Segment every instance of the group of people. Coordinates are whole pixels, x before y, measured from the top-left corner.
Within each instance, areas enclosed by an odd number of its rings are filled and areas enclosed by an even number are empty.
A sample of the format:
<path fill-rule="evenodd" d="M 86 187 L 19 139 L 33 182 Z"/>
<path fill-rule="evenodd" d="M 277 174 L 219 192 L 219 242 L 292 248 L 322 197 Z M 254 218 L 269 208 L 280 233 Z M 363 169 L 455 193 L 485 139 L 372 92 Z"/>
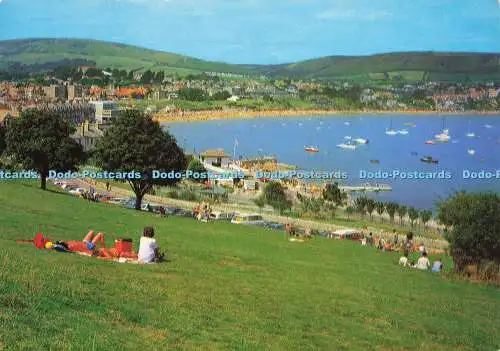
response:
<path fill-rule="evenodd" d="M 92 256 L 103 259 L 118 259 L 122 258 L 136 260 L 140 263 L 157 263 L 165 260 L 165 254 L 161 252 L 154 236 L 154 227 L 145 227 L 139 245 L 139 249 L 137 253 L 133 251 L 127 252 L 123 252 L 116 247 L 110 248 L 106 247 L 104 235 L 102 232 L 95 233 L 92 229 L 85 236 L 82 241 L 70 240 L 52 242 L 54 241 L 44 237 L 40 233 L 35 236 L 34 242 L 37 247 L 62 252 L 72 252 Z"/>
<path fill-rule="evenodd" d="M 212 210 L 211 206 L 209 202 L 205 200 L 199 204 L 194 208 L 194 212 L 195 216 L 198 220 L 206 222 L 209 220 Z"/>
<path fill-rule="evenodd" d="M 377 241 L 371 232 L 367 235 L 363 235 L 360 243 L 364 246 L 375 246 L 380 251 L 403 251 L 403 255 L 399 261 L 400 265 L 411 267 L 423 270 L 431 269 L 431 264 L 424 243 L 422 243 L 418 246 L 414 244 L 413 237 L 413 233 L 409 232 L 404 240 L 400 240 L 396 230 L 393 230 L 393 239 L 389 242 L 381 236 Z M 432 272 L 440 272 L 443 268 L 443 264 L 441 258 L 439 258 L 432 264 Z"/>
<path fill-rule="evenodd" d="M 303 236 L 303 237 L 307 239 L 311 239 L 313 237 L 313 233 L 312 229 L 308 227 L 308 228 L 305 229 L 303 234 L 302 236 L 291 223 L 287 223 L 284 227 L 285 232 L 290 238 Z"/>

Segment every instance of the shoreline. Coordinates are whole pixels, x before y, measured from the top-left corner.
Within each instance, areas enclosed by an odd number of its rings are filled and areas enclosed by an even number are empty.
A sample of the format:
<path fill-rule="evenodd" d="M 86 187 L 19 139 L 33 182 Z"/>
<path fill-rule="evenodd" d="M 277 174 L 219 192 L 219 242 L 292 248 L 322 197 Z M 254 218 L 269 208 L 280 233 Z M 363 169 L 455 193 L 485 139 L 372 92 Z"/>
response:
<path fill-rule="evenodd" d="M 375 116 L 378 115 L 403 115 L 420 116 L 424 115 L 429 116 L 440 116 L 444 115 L 457 116 L 477 115 L 478 116 L 496 116 L 500 117 L 500 111 L 488 111 L 484 112 L 476 111 L 460 112 L 438 111 L 414 110 L 393 110 L 389 111 L 371 110 L 312 110 L 306 109 L 304 110 L 274 110 L 252 111 L 233 110 L 219 111 L 212 111 L 208 110 L 202 111 L 188 111 L 172 113 L 158 113 L 153 116 L 153 119 L 161 123 L 174 122 L 178 123 L 183 122 L 213 121 L 220 120 L 252 119 L 266 117 L 293 117 L 306 116 L 310 117 L 327 116 L 343 116 L 367 114 Z"/>

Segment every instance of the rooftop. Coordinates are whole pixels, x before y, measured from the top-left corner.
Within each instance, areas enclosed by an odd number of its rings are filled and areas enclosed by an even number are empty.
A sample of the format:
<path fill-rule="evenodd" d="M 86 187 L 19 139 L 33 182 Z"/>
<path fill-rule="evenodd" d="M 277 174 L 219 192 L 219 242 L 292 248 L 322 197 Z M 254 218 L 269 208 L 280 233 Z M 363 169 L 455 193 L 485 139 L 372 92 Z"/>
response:
<path fill-rule="evenodd" d="M 212 157 L 227 158 L 231 158 L 230 156 L 226 154 L 224 150 L 220 148 L 216 149 L 213 149 L 207 150 L 201 153 L 200 155 L 204 157 Z"/>

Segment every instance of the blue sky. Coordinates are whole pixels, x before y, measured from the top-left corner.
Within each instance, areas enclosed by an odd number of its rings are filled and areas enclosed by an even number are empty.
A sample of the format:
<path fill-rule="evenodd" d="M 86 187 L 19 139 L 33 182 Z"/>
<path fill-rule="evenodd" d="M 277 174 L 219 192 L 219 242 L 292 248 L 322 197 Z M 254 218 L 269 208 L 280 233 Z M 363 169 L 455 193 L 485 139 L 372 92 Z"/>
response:
<path fill-rule="evenodd" d="M 54 37 L 87 38 L 132 44 L 164 51 L 168 51 L 205 59 L 237 63 L 282 63 L 329 55 L 362 55 L 383 52 L 406 51 L 463 51 L 500 52 L 500 0 L 249 0 L 0 0 L 0 39 Z"/>

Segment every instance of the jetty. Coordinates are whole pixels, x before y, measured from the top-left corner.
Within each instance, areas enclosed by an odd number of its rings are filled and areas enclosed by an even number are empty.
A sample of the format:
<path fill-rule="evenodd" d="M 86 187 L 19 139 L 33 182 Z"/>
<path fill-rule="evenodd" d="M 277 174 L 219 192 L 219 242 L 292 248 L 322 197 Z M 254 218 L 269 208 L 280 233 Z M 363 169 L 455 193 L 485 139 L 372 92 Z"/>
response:
<path fill-rule="evenodd" d="M 366 183 L 368 184 L 354 185 L 340 185 L 339 188 L 341 191 L 348 192 L 373 192 L 388 191 L 392 191 L 392 187 L 390 185 L 386 184 L 370 184 Z"/>

